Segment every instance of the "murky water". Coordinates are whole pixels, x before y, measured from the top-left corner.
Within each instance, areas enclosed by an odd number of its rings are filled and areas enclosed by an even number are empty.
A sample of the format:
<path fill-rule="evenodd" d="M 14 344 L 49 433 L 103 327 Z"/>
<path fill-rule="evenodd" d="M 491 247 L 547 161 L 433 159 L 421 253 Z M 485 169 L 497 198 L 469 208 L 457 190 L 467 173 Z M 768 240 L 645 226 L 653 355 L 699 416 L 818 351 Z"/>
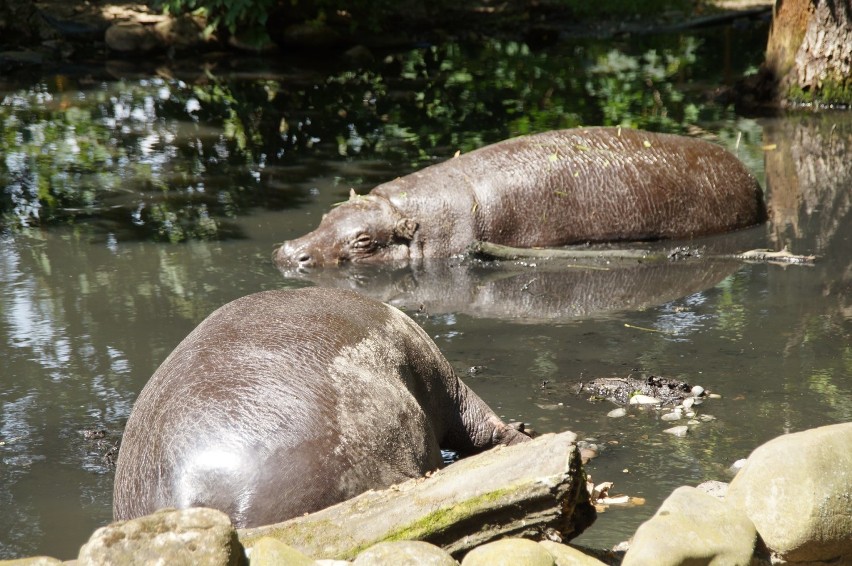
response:
<path fill-rule="evenodd" d="M 3 133 L 28 132 L 5 146 L 4 186 L 17 216 L 4 218 L 5 227 L 31 216 L 40 179 L 92 188 L 88 200 L 41 204 L 39 215 L 60 218 L 44 227 L 5 229 L 0 240 L 0 477 L 0 559 L 42 553 L 72 559 L 94 528 L 111 521 L 112 474 L 105 460 L 142 386 L 171 349 L 215 307 L 240 296 L 263 289 L 319 284 L 354 287 L 404 308 L 424 327 L 471 387 L 507 418 L 528 421 L 540 432 L 573 430 L 605 448 L 588 469 L 595 481 L 615 481 L 616 491 L 646 498 L 646 506 L 608 510 L 579 541 L 605 547 L 626 539 L 675 486 L 727 478 L 725 469 L 760 443 L 785 432 L 852 419 L 852 118 L 842 114 L 759 122 L 717 113 L 701 125 L 737 151 L 766 184 L 772 215 L 770 224 L 703 243 L 719 248 L 767 247 L 820 256 L 814 267 L 713 261 L 595 272 L 550 266 L 493 266 L 458 260 L 419 271 L 368 270 L 312 273 L 311 278 L 284 279 L 268 259 L 274 243 L 310 230 L 332 203 L 345 199 L 350 187 L 362 189 L 455 151 L 523 131 L 566 125 L 571 85 L 564 75 L 550 77 L 566 106 L 553 114 L 520 109 L 499 126 L 502 117 L 480 111 L 492 102 L 483 98 L 443 123 L 436 104 L 429 123 L 416 103 L 383 93 L 375 103 L 350 81 L 337 92 L 332 81 L 276 68 L 264 88 L 257 77 L 231 80 L 232 99 L 206 100 L 207 87 L 146 76 L 117 83 L 105 73 L 61 91 L 54 76 L 29 86 L 3 86 L 28 110 L 15 113 L 6 97 Z M 699 408 L 717 420 L 694 427 L 686 438 L 671 438 L 654 412 L 633 410 L 623 419 L 606 418 L 612 404 L 591 402 L 572 391 L 580 380 L 643 371 L 686 380 L 721 394 Z M 81 157 L 43 171 L 35 157 L 15 150 L 31 142 L 73 151 L 72 138 Z M 341 113 L 323 116 L 314 89 L 341 100 Z M 540 100 L 547 88 L 531 80 L 526 94 L 504 93 L 504 99 Z M 428 80 L 437 55 L 426 52 L 415 78 Z M 97 121 L 76 120 L 66 110 L 100 108 Z M 75 136 L 51 136 L 49 125 L 74 125 Z M 530 60 L 504 49 L 521 62 L 503 68 L 518 71 Z M 256 122 L 244 119 L 252 105 L 264 112 Z M 106 430 L 103 438 L 87 439 L 86 430 Z M 273 90 L 287 96 L 260 98 Z"/>

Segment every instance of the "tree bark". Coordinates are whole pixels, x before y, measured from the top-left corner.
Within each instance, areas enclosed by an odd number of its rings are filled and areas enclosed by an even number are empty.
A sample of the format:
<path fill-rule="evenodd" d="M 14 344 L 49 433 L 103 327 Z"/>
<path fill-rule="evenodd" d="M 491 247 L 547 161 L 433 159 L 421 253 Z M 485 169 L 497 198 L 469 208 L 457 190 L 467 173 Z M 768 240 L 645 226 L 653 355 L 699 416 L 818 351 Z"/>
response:
<path fill-rule="evenodd" d="M 825 101 L 852 96 L 852 10 L 852 2 L 848 0 L 776 0 L 773 22 L 768 41 L 764 69 L 776 84 L 775 94 L 777 98 L 786 99 L 798 89 Z"/>
<path fill-rule="evenodd" d="M 321 511 L 274 525 L 240 530 L 239 539 L 246 548 L 265 535 L 274 537 L 315 558 L 353 559 L 359 552 L 379 542 L 389 540 L 422 540 L 441 546 L 458 557 L 474 547 L 505 536 L 541 537 L 545 531 L 566 541 L 580 534 L 595 518 L 594 507 L 590 504 L 579 454 L 575 446 L 576 434 L 565 432 L 557 435 L 549 434 L 513 447 L 499 447 L 460 461 L 425 478 L 409 481 L 383 491 L 371 491 Z"/>

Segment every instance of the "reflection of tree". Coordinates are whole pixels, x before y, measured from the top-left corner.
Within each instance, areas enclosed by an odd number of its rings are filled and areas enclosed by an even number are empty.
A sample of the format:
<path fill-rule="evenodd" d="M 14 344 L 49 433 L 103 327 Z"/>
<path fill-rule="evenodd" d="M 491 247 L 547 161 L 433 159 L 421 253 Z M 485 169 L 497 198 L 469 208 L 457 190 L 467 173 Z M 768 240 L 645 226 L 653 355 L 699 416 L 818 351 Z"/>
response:
<path fill-rule="evenodd" d="M 187 239 L 215 239 L 238 235 L 229 219 L 257 202 L 264 194 L 253 189 L 258 185 L 258 166 L 253 156 L 257 137 L 251 130 L 252 122 L 239 119 L 232 96 L 214 85 L 204 92 L 204 107 L 199 101 L 199 91 L 180 81 L 147 80 L 112 83 L 102 89 L 65 92 L 66 81 L 58 82 L 54 92 L 42 86 L 8 95 L 0 106 L 0 121 L 3 125 L 2 148 L 5 159 L 0 164 L 0 180 L 5 188 L 0 196 L 0 210 L 5 224 L 23 226 L 69 223 L 98 225 L 101 229 L 128 237 L 179 241 Z"/>
<path fill-rule="evenodd" d="M 787 245 L 802 254 L 808 250 L 821 254 L 830 248 L 838 230 L 847 222 L 852 208 L 852 193 L 849 189 L 852 184 L 852 123 L 846 115 L 826 114 L 795 116 L 781 120 L 767 122 L 764 133 L 766 142 L 772 149 L 766 153 L 766 173 L 772 219 L 773 236 L 779 247 Z"/>
<path fill-rule="evenodd" d="M 804 308 L 789 328 L 789 337 L 784 348 L 785 358 L 814 366 L 804 380 L 807 387 L 822 394 L 835 410 L 848 412 L 849 404 L 839 403 L 844 396 L 848 397 L 848 378 L 852 369 L 852 344 L 849 340 L 852 317 L 852 254 L 848 245 L 852 237 L 852 170 L 852 122 L 847 115 L 825 114 L 794 116 L 787 119 L 767 122 L 764 138 L 776 148 L 766 155 L 766 172 L 771 214 L 772 235 L 777 245 L 817 254 L 820 258 L 818 269 L 824 273 L 822 287 L 811 291 L 822 297 L 819 309 Z M 838 336 L 847 336 L 847 345 L 840 358 L 831 363 L 820 354 L 820 346 Z M 791 305 L 811 305 L 799 290 L 788 297 Z"/>

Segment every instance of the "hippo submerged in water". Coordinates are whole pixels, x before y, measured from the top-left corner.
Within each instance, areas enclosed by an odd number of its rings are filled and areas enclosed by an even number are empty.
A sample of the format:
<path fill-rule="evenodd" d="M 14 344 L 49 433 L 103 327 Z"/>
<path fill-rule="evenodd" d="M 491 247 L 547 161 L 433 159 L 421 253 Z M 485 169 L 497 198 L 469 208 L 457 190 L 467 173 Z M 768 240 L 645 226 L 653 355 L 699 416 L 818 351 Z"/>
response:
<path fill-rule="evenodd" d="M 424 330 L 399 310 L 349 291 L 312 288 L 262 292 L 233 301 L 208 316 L 166 359 L 143 389 L 130 414 L 118 458 L 114 490 L 114 518 L 119 521 L 151 513 L 160 508 L 202 506 L 224 510 L 238 528 L 269 524 L 329 506 L 373 488 L 383 488 L 441 466 L 441 446 L 467 455 L 500 444 L 511 445 L 529 438 L 503 422 L 473 391 L 463 384 Z"/>
<path fill-rule="evenodd" d="M 557 246 L 583 242 L 685 238 L 724 232 L 753 225 L 765 220 L 766 212 L 759 183 L 736 157 L 716 144 L 693 138 L 621 128 L 579 128 L 519 137 L 496 143 L 378 186 L 365 196 L 355 195 L 325 215 L 316 231 L 282 244 L 272 256 L 279 269 L 363 262 L 413 263 L 425 258 L 450 257 L 464 252 L 473 241 L 480 240 L 517 247 Z"/>

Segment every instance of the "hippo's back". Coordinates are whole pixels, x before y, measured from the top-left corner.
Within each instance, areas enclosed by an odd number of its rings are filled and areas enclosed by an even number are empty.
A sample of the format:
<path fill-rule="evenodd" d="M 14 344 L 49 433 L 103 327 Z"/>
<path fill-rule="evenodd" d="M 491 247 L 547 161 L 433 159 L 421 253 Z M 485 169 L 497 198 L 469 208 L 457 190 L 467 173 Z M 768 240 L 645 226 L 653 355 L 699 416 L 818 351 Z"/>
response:
<path fill-rule="evenodd" d="M 378 187 L 374 191 L 391 199 L 398 206 L 408 211 L 430 207 L 440 212 L 452 208 L 443 202 L 462 202 L 459 216 L 471 215 L 473 238 L 517 247 L 554 246 L 580 242 L 693 237 L 725 232 L 764 222 L 766 213 L 760 184 L 738 158 L 717 144 L 695 138 L 623 128 L 590 127 L 551 131 L 509 139 L 462 155 Z M 467 236 L 448 248 L 457 253 L 470 243 Z M 432 240 L 448 230 L 440 226 Z"/>
<path fill-rule="evenodd" d="M 348 291 L 317 289 L 270 291 L 247 296 L 228 304 L 211 314 L 170 354 L 143 389 L 128 420 L 117 465 L 114 494 L 114 515 L 117 520 L 143 515 L 164 507 L 208 506 L 225 511 L 239 527 L 275 522 L 343 500 L 370 488 L 388 485 L 438 466 L 440 427 L 436 429 L 425 415 L 431 408 L 421 392 L 452 369 L 418 326 L 397 310 Z M 390 462 L 383 456 L 394 453 Z"/>

